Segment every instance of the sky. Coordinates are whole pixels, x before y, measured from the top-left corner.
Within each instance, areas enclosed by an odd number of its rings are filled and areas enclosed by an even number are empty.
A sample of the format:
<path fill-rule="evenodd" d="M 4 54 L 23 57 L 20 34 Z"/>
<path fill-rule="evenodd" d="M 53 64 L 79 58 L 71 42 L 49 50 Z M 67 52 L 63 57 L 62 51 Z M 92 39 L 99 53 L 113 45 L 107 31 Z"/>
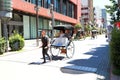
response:
<path fill-rule="evenodd" d="M 93 4 L 95 8 L 96 6 L 100 8 L 106 8 L 103 6 L 107 5 L 111 5 L 111 2 L 108 0 L 93 0 Z"/>
<path fill-rule="evenodd" d="M 99 7 L 101 9 L 105 9 L 105 5 L 112 5 L 112 3 L 108 0 L 93 0 L 93 6 L 95 7 Z M 107 19 L 110 20 L 110 18 L 111 18 L 109 14 L 107 14 Z"/>

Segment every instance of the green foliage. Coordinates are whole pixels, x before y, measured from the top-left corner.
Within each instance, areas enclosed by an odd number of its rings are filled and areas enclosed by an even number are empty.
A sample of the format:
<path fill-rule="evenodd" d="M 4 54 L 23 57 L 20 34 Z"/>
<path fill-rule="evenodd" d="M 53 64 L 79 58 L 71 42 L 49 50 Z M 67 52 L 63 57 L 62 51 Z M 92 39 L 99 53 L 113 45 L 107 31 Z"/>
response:
<path fill-rule="evenodd" d="M 24 38 L 16 32 L 15 31 L 13 35 L 9 37 L 9 45 L 12 51 L 16 51 L 21 50 L 24 46 Z"/>
<path fill-rule="evenodd" d="M 113 74 L 120 76 L 120 69 L 118 68 L 114 68 L 112 71 Z"/>
<path fill-rule="evenodd" d="M 108 14 L 109 12 L 111 16 L 114 14 L 112 13 L 116 11 L 118 6 L 116 1 L 114 0 L 110 0 L 112 4 L 111 5 L 107 5 L 105 6 L 107 10 Z"/>
<path fill-rule="evenodd" d="M 102 27 L 95 29 L 97 30 L 99 34 L 105 33 L 106 31 L 106 29 L 104 28 L 100 28 Z"/>
<path fill-rule="evenodd" d="M 115 14 L 114 14 L 117 10 L 118 9 L 118 5 L 116 1 L 117 0 L 108 0 L 113 4 L 104 6 L 106 7 L 106 11 L 110 14 L 111 18 L 111 22 L 110 20 L 111 24 L 112 24 L 117 21 L 118 21 L 120 16 L 119 15 L 119 11 Z M 117 17 L 118 18 L 115 17 L 116 15 Z M 118 15 L 117 16 L 117 14 L 118 14 Z"/>
<path fill-rule="evenodd" d="M 98 27 L 94 26 L 93 25 L 92 30 L 97 30 L 97 28 Z"/>
<path fill-rule="evenodd" d="M 81 23 L 80 25 L 79 23 L 75 25 L 75 28 L 78 29 L 82 29 Z"/>
<path fill-rule="evenodd" d="M 0 38 L 0 55 L 4 53 L 6 48 L 6 43 L 5 38 Z"/>
<path fill-rule="evenodd" d="M 93 29 L 88 25 L 86 25 L 84 29 L 86 32 L 91 31 Z"/>
<path fill-rule="evenodd" d="M 114 67 L 118 67 L 120 70 L 120 30 L 119 30 L 115 28 L 114 28 L 112 32 L 112 36 L 110 44 L 110 53 L 111 63 L 112 63 Z"/>

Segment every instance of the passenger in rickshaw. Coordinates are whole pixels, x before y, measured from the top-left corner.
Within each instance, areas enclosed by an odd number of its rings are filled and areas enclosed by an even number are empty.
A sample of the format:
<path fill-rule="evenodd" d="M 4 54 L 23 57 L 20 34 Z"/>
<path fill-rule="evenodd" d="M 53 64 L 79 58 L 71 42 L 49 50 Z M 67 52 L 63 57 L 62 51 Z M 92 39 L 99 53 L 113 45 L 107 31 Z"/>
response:
<path fill-rule="evenodd" d="M 60 30 L 60 32 L 59 37 L 58 37 L 53 41 L 52 45 L 55 46 L 63 47 L 67 45 L 68 43 L 68 37 L 66 33 L 65 34 L 65 30 Z"/>
<path fill-rule="evenodd" d="M 65 30 L 60 30 L 59 37 L 64 37 L 65 35 Z"/>
<path fill-rule="evenodd" d="M 69 31 L 71 30 L 65 30 L 65 35 L 63 36 L 68 38 L 68 40 L 70 40 L 72 36 L 72 32 Z"/>
<path fill-rule="evenodd" d="M 97 37 L 97 31 L 96 30 L 92 30 L 91 38 L 93 38 L 93 39 Z"/>

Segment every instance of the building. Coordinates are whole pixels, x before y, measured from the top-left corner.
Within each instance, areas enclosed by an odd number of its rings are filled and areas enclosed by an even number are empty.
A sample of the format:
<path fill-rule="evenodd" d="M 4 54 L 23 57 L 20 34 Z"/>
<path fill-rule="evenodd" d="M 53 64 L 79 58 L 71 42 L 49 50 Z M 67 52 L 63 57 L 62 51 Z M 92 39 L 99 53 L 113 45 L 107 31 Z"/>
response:
<path fill-rule="evenodd" d="M 102 9 L 102 18 L 103 28 L 106 28 L 107 24 L 107 14 L 106 9 Z"/>
<path fill-rule="evenodd" d="M 95 23 L 94 22 L 94 17 L 93 8 L 94 10 L 93 5 L 93 0 L 81 0 L 82 5 L 81 6 L 81 17 L 82 15 L 81 19 L 83 23 L 81 23 L 85 25 L 90 23 L 91 24 Z"/>
<path fill-rule="evenodd" d="M 51 23 L 52 19 L 51 14 L 49 7 L 50 4 L 53 4 L 53 11 L 55 23 L 55 25 L 60 24 L 67 24 L 74 25 L 79 22 L 79 18 L 81 15 L 80 16 L 81 8 L 81 4 L 80 6 L 81 1 L 79 0 L 37 0 L 38 2 L 39 9 L 38 14 L 38 20 L 39 26 L 38 24 L 38 29 L 37 31 L 36 23 L 37 19 L 36 16 L 36 12 L 35 8 L 36 4 L 36 0 L 11 0 L 12 2 L 13 9 L 12 12 L 12 17 L 8 23 L 7 24 L 8 37 L 9 36 L 14 32 L 12 31 L 16 30 L 26 39 L 32 39 L 36 38 L 38 32 L 39 37 L 40 35 L 40 31 L 44 29 L 47 30 L 48 35 L 50 36 L 51 34 L 52 26 L 51 28 Z M 1 34 L 2 36 L 3 29 L 2 25 L 3 26 L 2 22 L 0 22 L 1 26 L 0 24 L 1 30 Z"/>
<path fill-rule="evenodd" d="M 94 21 L 96 26 L 98 27 L 102 27 L 103 26 L 102 19 L 102 12 L 101 8 L 97 7 L 94 7 L 94 12 L 95 16 L 94 14 L 95 21 Z"/>
<path fill-rule="evenodd" d="M 95 13 L 94 17 L 95 21 L 94 21 L 96 26 L 99 27 L 106 28 L 108 20 L 107 22 L 107 14 L 106 9 L 102 9 L 99 7 L 94 7 L 94 15 Z"/>

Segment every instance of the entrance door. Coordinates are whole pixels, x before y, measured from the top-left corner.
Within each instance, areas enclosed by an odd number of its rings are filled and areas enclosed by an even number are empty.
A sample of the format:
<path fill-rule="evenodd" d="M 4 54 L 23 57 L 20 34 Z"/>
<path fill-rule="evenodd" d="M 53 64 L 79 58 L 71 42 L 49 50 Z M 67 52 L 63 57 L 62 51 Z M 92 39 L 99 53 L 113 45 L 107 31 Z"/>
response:
<path fill-rule="evenodd" d="M 7 28 L 8 30 L 8 36 L 12 35 L 14 32 L 15 31 L 17 31 L 22 37 L 24 33 L 23 32 L 23 22 L 14 21 L 10 21 L 8 24 Z"/>

